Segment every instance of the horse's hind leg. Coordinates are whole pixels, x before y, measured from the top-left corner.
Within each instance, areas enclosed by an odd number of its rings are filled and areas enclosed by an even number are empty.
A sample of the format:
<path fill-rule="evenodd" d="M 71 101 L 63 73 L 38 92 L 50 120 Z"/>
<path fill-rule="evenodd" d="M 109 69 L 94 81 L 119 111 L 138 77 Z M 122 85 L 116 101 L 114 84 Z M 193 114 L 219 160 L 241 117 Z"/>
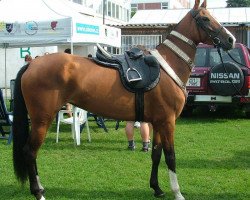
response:
<path fill-rule="evenodd" d="M 173 192 L 175 196 L 175 200 L 185 200 L 180 191 L 180 189 L 177 178 L 176 171 L 176 164 L 174 146 L 174 135 L 175 121 L 173 120 L 174 121 L 167 122 L 165 128 L 164 126 L 160 128 L 160 132 L 162 144 L 163 149 L 165 157 L 165 161 L 168 167 L 170 182 L 171 189 Z"/>
<path fill-rule="evenodd" d="M 31 193 L 35 196 L 37 200 L 45 200 L 44 195 L 43 197 L 44 191 L 44 189 L 41 184 L 40 181 L 38 174 L 37 166 L 36 161 L 38 151 L 44 140 L 48 127 L 49 122 L 45 123 L 43 120 L 43 122 L 37 123 L 32 122 L 31 131 L 31 133 L 28 139 L 28 141 L 24 148 L 24 152 L 25 154 L 28 171 L 30 185 L 30 189 Z"/>
<path fill-rule="evenodd" d="M 161 158 L 162 152 L 162 146 L 159 133 L 154 130 L 153 138 L 152 153 L 151 157 L 152 161 L 152 166 L 150 182 L 150 187 L 155 190 L 154 196 L 157 197 L 161 197 L 165 195 L 163 191 L 160 189 L 158 181 L 158 169 Z"/>

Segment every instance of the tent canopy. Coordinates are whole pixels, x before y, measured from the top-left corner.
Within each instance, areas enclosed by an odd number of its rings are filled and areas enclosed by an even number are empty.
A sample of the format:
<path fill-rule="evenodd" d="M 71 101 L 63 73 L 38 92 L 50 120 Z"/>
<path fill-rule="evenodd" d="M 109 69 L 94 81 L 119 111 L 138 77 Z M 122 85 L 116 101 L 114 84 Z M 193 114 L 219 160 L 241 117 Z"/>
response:
<path fill-rule="evenodd" d="M 90 15 L 80 15 L 75 9 L 72 3 L 66 0 L 0 0 L 0 47 L 17 47 L 38 46 L 68 44 L 72 43 L 75 45 L 79 45 L 93 43 L 99 43 L 116 47 L 120 47 L 121 43 L 121 33 L 120 29 L 103 25 L 97 22 L 96 18 Z"/>

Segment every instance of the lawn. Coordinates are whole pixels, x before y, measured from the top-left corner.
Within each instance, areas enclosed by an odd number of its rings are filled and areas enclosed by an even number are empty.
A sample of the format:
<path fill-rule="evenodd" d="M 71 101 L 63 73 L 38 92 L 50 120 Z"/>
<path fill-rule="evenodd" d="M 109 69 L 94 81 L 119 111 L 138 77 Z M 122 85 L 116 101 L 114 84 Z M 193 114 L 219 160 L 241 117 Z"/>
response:
<path fill-rule="evenodd" d="M 46 140 L 39 153 L 38 160 L 38 169 L 42 184 L 46 190 L 46 199 L 56 200 L 81 199 L 93 199 L 115 200 L 128 199 L 135 200 L 154 199 L 153 192 L 149 187 L 149 181 L 151 166 L 150 152 L 146 153 L 140 151 L 141 146 L 139 133 L 136 129 L 137 150 L 133 151 L 127 151 L 127 143 L 124 132 L 124 122 L 120 123 L 119 130 L 114 130 L 115 122 L 111 121 L 106 122 L 109 132 L 105 133 L 103 129 L 98 128 L 95 123 L 91 120 L 90 127 L 92 143 L 87 142 L 86 130 L 84 128 L 81 138 L 81 146 L 74 146 L 70 131 L 70 127 L 64 126 L 60 135 L 59 143 L 55 143 L 56 133 L 55 123 L 52 125 L 47 135 Z M 250 120 L 238 115 L 230 113 L 231 118 L 225 118 L 226 114 L 217 113 L 207 114 L 196 114 L 191 118 L 181 118 L 177 120 L 175 139 L 175 145 L 177 161 L 177 170 L 181 191 L 187 200 L 250 200 L 250 150 L 249 146 L 250 136 Z M 28 183 L 22 189 L 14 177 L 12 163 L 12 146 L 6 145 L 6 140 L 0 140 L 0 199 L 13 200 L 26 200 L 35 199 L 30 195 Z M 163 157 L 159 169 L 159 181 L 162 188 L 166 193 L 165 200 L 174 200 L 173 196 L 170 190 L 168 176 Z"/>

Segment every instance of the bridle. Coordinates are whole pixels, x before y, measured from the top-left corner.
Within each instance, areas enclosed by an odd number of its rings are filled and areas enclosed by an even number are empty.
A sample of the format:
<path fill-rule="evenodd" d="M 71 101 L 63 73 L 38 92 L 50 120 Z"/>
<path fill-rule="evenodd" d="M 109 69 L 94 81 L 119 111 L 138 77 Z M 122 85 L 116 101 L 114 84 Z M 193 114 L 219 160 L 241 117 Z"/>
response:
<path fill-rule="evenodd" d="M 223 28 L 224 27 L 220 25 L 219 29 L 213 30 L 209 27 L 210 20 L 206 17 L 202 17 L 200 14 L 200 11 L 205 8 L 201 8 L 197 10 L 192 9 L 190 12 L 193 18 L 195 19 L 197 26 L 204 30 L 206 32 L 213 42 L 213 43 L 216 47 L 220 47 L 220 44 L 221 42 L 218 36 Z M 190 70 L 191 71 L 194 66 L 195 66 L 191 58 L 177 46 L 171 41 L 168 39 L 167 39 L 162 43 L 165 45 L 169 48 L 179 57 L 187 64 Z M 182 34 L 174 30 L 169 34 L 179 39 L 190 46 L 194 49 L 196 50 L 196 46 L 195 42 L 191 40 Z"/>
<path fill-rule="evenodd" d="M 217 47 L 218 45 L 219 47 L 221 42 L 219 38 L 220 37 L 218 37 L 223 28 L 224 27 L 220 25 L 220 27 L 218 29 L 214 30 L 210 29 L 208 25 L 210 21 L 207 17 L 202 17 L 200 14 L 200 10 L 203 8 L 201 8 L 197 10 L 192 9 L 190 12 L 192 16 L 196 21 L 196 24 L 205 31 L 212 40 L 214 45 Z"/>
<path fill-rule="evenodd" d="M 197 10 L 192 9 L 190 12 L 192 16 L 196 21 L 197 26 L 204 30 L 206 32 L 213 42 L 215 46 L 220 47 L 221 42 L 218 36 L 223 28 L 223 26 L 221 26 L 217 29 L 216 30 L 212 30 L 208 25 L 209 25 L 210 21 L 207 17 L 202 17 L 200 14 L 200 10 L 204 8 L 201 8 Z M 184 92 L 184 93 L 187 98 L 186 87 L 186 83 L 183 82 L 159 53 L 156 49 L 155 50 L 151 50 L 150 52 L 158 61 L 162 67 L 170 76 L 176 83 Z M 162 43 L 166 46 L 185 62 L 189 68 L 190 71 L 192 71 L 192 68 L 195 66 L 192 59 L 181 49 L 171 41 L 167 39 Z M 169 34 L 177 38 L 188 45 L 195 50 L 196 50 L 197 47 L 194 41 L 193 41 L 182 34 L 174 30 L 172 30 Z"/>

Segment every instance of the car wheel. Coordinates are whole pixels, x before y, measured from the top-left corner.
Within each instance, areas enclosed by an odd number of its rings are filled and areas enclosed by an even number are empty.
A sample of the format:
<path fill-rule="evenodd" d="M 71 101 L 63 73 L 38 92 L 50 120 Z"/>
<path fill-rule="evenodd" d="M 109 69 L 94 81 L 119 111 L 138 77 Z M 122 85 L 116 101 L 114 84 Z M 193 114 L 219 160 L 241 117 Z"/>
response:
<path fill-rule="evenodd" d="M 219 95 L 226 96 L 231 96 L 236 94 L 241 92 L 239 92 L 243 86 L 244 82 L 244 75 L 240 67 L 235 64 L 231 62 L 225 62 L 227 63 L 217 65 L 212 68 L 209 74 L 209 82 L 210 86 L 215 93 Z"/>

